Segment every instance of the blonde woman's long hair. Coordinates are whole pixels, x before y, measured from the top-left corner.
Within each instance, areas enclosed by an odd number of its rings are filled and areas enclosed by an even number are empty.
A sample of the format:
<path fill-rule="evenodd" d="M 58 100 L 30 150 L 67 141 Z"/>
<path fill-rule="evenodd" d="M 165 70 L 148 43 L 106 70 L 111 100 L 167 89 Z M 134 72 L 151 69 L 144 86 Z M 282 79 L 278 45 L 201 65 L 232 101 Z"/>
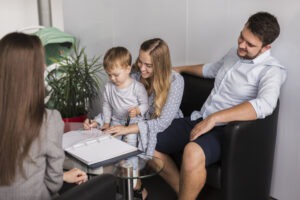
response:
<path fill-rule="evenodd" d="M 140 48 L 140 51 L 148 52 L 151 57 L 153 68 L 153 76 L 147 79 L 141 77 L 140 81 L 144 84 L 149 96 L 150 96 L 153 92 L 155 96 L 154 101 L 154 113 L 152 114 L 152 118 L 156 118 L 160 116 L 167 99 L 170 87 L 171 81 L 171 71 L 172 71 L 170 54 L 168 46 L 165 41 L 159 38 L 154 38 L 143 42 Z M 137 61 L 134 66 L 137 70 Z"/>
<path fill-rule="evenodd" d="M 19 170 L 24 177 L 23 162 L 27 157 L 32 143 L 39 136 L 45 112 L 44 101 L 44 94 L 45 90 L 44 83 L 44 55 L 42 45 L 40 39 L 36 36 L 32 36 L 21 33 L 14 32 L 3 37 L 0 41 L 0 131 L 0 185 L 10 185 L 14 182 L 16 174 Z"/>

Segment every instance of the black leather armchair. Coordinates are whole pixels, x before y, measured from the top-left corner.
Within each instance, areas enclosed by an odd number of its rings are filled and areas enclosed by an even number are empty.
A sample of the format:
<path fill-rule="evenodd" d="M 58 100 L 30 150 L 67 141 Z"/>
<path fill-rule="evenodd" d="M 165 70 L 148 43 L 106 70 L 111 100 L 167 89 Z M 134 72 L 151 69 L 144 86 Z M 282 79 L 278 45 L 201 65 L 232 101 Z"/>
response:
<path fill-rule="evenodd" d="M 279 107 L 279 101 L 272 115 L 265 118 L 252 121 L 238 121 L 227 124 L 225 128 L 225 138 L 222 145 L 222 157 L 220 162 L 207 168 L 207 179 L 206 184 L 203 190 L 199 195 L 199 199 L 212 200 L 268 200 L 271 182 L 273 161 L 276 137 L 277 122 Z M 194 110 L 199 110 L 209 94 L 213 86 L 213 80 L 196 77 L 191 75 L 183 74 L 185 82 L 185 88 L 181 108 L 186 117 Z"/>
<path fill-rule="evenodd" d="M 80 185 L 74 187 L 70 189 L 63 193 L 54 200 L 100 200 L 98 199 L 105 200 L 112 200 L 116 199 L 116 177 L 110 174 L 102 174 L 104 175 L 97 176 L 92 178 L 86 182 Z"/>

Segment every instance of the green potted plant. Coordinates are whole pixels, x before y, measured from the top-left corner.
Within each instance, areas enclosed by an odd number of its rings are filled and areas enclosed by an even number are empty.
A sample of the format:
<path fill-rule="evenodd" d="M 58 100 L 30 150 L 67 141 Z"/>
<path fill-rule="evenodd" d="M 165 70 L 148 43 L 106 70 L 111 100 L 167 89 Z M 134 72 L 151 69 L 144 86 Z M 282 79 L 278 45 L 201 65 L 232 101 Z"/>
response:
<path fill-rule="evenodd" d="M 99 61 L 100 57 L 93 57 L 90 61 L 85 53 L 85 48 L 78 49 L 78 45 L 74 45 L 73 49 L 73 53 L 69 56 L 62 56 L 57 59 L 59 61 L 55 67 L 51 70 L 47 70 L 47 74 L 45 79 L 47 87 L 47 91 L 46 106 L 51 109 L 55 109 L 59 110 L 65 122 L 70 121 L 69 118 L 80 117 L 80 120 L 76 119 L 74 120 L 78 122 L 83 121 L 87 113 L 90 101 L 98 95 L 98 90 L 101 85 L 102 81 L 99 77 L 99 73 L 103 72 L 103 65 Z"/>

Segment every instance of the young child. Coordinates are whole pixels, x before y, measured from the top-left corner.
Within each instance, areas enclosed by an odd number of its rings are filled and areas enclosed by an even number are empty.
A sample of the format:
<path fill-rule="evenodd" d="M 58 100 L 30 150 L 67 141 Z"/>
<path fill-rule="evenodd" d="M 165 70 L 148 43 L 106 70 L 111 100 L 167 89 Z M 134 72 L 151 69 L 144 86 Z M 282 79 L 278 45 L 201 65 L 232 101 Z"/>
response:
<path fill-rule="evenodd" d="M 130 77 L 131 67 L 131 54 L 125 47 L 113 47 L 106 52 L 103 62 L 104 68 L 109 77 L 109 80 L 105 86 L 105 89 L 103 95 L 103 112 L 96 116 L 94 120 L 86 119 L 84 123 L 84 128 L 87 129 L 93 128 L 100 126 L 103 131 L 113 125 L 128 125 L 129 123 L 136 123 L 141 120 L 148 109 L 148 96 L 143 84 Z M 137 146 L 137 134 L 131 134 L 118 137 L 130 145 Z"/>

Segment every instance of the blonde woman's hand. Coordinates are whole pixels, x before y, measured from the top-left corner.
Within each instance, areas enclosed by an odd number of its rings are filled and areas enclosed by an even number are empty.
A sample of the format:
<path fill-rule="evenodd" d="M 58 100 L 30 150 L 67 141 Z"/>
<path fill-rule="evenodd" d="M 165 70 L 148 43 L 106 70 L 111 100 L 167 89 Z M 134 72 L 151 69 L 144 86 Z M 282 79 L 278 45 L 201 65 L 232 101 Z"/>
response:
<path fill-rule="evenodd" d="M 128 127 L 121 125 L 114 125 L 116 126 L 112 126 L 105 130 L 104 133 L 110 134 L 114 136 L 117 136 L 124 135 L 128 134 Z"/>

